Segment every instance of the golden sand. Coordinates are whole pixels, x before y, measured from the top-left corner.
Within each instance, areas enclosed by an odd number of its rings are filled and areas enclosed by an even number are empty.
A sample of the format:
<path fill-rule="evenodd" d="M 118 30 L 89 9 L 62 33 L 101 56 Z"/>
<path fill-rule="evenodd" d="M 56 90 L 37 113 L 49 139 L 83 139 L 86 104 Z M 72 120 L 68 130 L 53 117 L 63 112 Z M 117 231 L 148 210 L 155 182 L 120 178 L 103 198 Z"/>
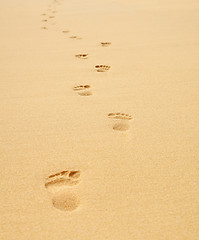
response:
<path fill-rule="evenodd" d="M 147 0 L 139 1 L 103 0 L 99 2 L 88 0 L 49 0 L 19 1 L 10 0 L 1 2 L 0 21 L 1 34 L 0 43 L 1 52 L 0 65 L 0 130 L 1 140 L 0 159 L 1 163 L 0 240 L 195 240 L 199 240 L 199 212 L 198 203 L 199 189 L 198 164 L 199 82 L 198 65 L 199 61 L 198 48 L 199 37 L 198 24 L 199 2 L 195 0 L 167 1 Z"/>

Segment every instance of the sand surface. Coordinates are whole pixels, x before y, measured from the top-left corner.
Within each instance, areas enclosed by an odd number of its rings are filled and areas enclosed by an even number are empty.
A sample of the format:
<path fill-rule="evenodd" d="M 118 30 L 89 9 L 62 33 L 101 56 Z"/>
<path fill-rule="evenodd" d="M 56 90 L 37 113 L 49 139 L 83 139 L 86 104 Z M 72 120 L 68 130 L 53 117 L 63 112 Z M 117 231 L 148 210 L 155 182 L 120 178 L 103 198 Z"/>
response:
<path fill-rule="evenodd" d="M 199 27 L 199 0 L 145 0 L 141 1 L 103 0 L 99 1 L 85 0 L 17 0 L 1 1 L 0 14 L 0 28 L 1 32 L 0 45 L 0 149 L 1 178 L 0 217 L 0 240 L 199 240 L 199 178 L 198 174 L 199 122 Z M 107 65 L 111 68 L 104 72 L 98 72 L 95 65 Z M 88 89 L 74 90 L 78 85 L 90 85 Z M 88 54 L 87 60 L 74 56 L 78 54 Z M 108 47 L 101 46 L 99 42 L 112 42 Z"/>

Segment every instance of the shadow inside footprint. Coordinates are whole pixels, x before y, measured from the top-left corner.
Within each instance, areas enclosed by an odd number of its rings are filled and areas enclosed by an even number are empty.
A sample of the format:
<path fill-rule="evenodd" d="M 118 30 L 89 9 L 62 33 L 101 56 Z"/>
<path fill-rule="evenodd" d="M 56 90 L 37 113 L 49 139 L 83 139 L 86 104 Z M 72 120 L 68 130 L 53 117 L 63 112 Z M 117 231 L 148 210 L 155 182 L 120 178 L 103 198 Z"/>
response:
<path fill-rule="evenodd" d="M 92 94 L 92 92 L 90 91 L 82 91 L 77 93 L 81 96 L 91 96 Z"/>
<path fill-rule="evenodd" d="M 52 203 L 54 207 L 62 211 L 72 211 L 76 209 L 79 205 L 80 202 L 78 197 L 73 193 L 67 192 L 59 192 L 55 194 L 52 199 Z"/>
<path fill-rule="evenodd" d="M 121 131 L 125 131 L 129 130 L 130 127 L 129 124 L 125 123 L 116 123 L 115 125 L 114 123 L 113 129 L 116 130 Z"/>

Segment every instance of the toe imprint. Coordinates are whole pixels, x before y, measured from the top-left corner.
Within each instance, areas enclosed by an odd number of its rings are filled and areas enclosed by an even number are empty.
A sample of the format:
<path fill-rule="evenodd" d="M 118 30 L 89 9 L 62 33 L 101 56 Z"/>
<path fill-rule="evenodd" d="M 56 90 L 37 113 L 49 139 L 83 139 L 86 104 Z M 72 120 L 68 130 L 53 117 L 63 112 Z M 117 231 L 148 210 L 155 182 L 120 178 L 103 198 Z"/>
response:
<path fill-rule="evenodd" d="M 45 185 L 46 188 L 58 186 L 72 186 L 78 184 L 80 180 L 79 178 L 80 176 L 80 171 L 78 170 L 73 170 L 71 171 L 67 170 L 49 176 L 46 180 Z"/>
<path fill-rule="evenodd" d="M 86 59 L 88 58 L 88 54 L 79 54 L 75 55 L 77 58 Z"/>
<path fill-rule="evenodd" d="M 101 42 L 101 45 L 105 47 L 108 46 L 112 45 L 111 44 L 111 42 Z"/>
<path fill-rule="evenodd" d="M 119 113 L 109 113 L 108 116 L 110 118 L 118 119 L 127 120 L 131 120 L 132 118 L 133 117 L 129 114 L 121 113 L 117 112 Z"/>
<path fill-rule="evenodd" d="M 110 68 L 110 66 L 106 65 L 96 65 L 95 68 L 96 68 L 98 72 L 104 72 L 109 70 Z"/>
<path fill-rule="evenodd" d="M 76 85 L 73 89 L 74 91 L 78 91 L 83 90 L 90 88 L 90 85 L 78 85 L 77 87 Z"/>

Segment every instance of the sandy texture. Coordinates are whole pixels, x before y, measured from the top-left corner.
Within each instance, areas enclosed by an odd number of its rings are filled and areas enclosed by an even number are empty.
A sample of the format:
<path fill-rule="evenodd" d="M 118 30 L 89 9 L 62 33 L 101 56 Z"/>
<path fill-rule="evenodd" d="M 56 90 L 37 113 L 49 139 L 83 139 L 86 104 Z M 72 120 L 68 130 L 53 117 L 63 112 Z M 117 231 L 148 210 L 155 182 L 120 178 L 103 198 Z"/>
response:
<path fill-rule="evenodd" d="M 7 0 L 1 2 L 0 15 L 1 36 L 0 41 L 0 130 L 1 140 L 0 149 L 1 173 L 0 222 L 0 240 L 195 240 L 199 240 L 199 179 L 198 175 L 199 111 L 199 37 L 198 22 L 199 2 L 195 0 L 145 0 L 141 1 L 107 0 L 98 1 L 86 0 L 29 0 Z M 111 42 L 102 47 L 100 42 Z"/>

